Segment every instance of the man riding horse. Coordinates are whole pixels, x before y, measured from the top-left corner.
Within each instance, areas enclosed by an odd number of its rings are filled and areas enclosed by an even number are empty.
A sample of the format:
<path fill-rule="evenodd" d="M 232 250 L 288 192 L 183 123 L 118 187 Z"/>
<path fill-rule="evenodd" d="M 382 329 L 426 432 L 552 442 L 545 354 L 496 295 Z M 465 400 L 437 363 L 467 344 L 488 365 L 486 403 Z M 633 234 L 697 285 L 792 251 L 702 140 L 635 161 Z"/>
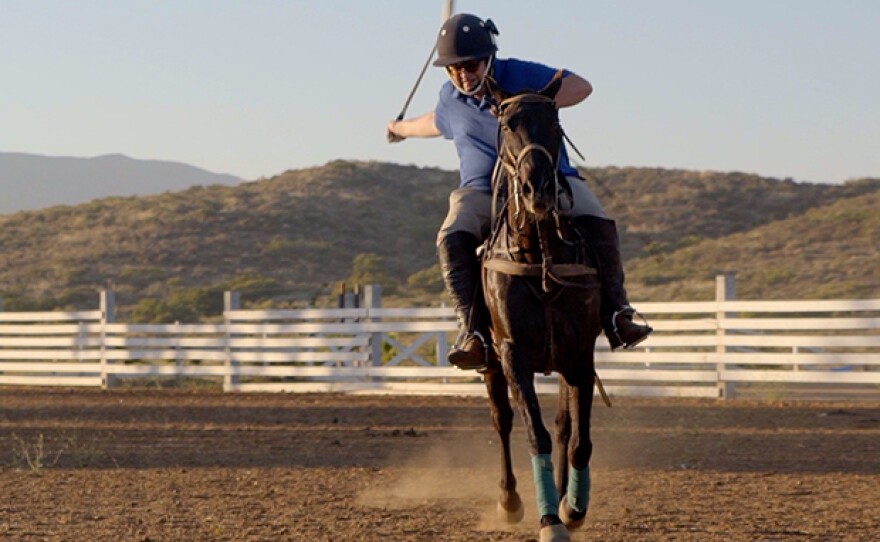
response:
<path fill-rule="evenodd" d="M 443 84 L 435 110 L 419 117 L 390 122 L 387 127 L 391 140 L 400 141 L 409 137 L 444 137 L 454 141 L 460 161 L 460 186 L 451 193 L 448 214 L 437 236 L 438 255 L 447 291 L 453 301 L 461 332 L 449 355 L 449 362 L 463 369 L 485 370 L 488 359 L 488 319 L 477 291 L 480 286 L 480 268 L 476 251 L 490 233 L 492 203 L 491 182 L 498 155 L 497 144 L 498 122 L 491 110 L 492 101 L 486 90 L 486 76 L 490 77 L 507 92 L 516 93 L 526 89 L 541 89 L 550 82 L 557 70 L 542 64 L 515 59 L 496 58 L 497 47 L 494 36 L 499 34 L 493 22 L 468 14 L 458 14 L 449 18 L 441 27 L 437 41 L 438 57 L 433 65 L 444 68 L 450 80 Z M 572 224 L 590 244 L 598 263 L 602 287 L 602 325 L 612 349 L 633 347 L 648 337 L 653 328 L 633 322 L 634 310 L 627 300 L 616 226 L 570 162 L 563 145 L 558 164 L 572 191 L 570 216 Z M 573 73 L 564 70 L 564 78 L 555 99 L 557 108 L 574 106 L 592 93 L 591 83 Z"/>

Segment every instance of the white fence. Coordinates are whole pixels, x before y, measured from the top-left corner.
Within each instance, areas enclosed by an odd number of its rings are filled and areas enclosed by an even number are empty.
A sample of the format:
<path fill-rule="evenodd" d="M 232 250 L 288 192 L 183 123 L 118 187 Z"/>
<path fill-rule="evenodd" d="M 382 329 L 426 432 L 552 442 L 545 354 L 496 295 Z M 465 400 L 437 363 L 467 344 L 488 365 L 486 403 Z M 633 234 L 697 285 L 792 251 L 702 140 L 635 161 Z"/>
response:
<path fill-rule="evenodd" d="M 221 379 L 227 391 L 340 391 L 374 393 L 484 394 L 479 375 L 450 367 L 444 360 L 456 328 L 451 308 L 400 309 L 379 307 L 377 290 L 367 288 L 367 307 L 342 309 L 273 310 L 238 310 L 236 294 L 228 293 L 223 323 L 140 325 L 113 322 L 112 295 L 103 292 L 99 311 L 31 313 L 0 312 L 0 385 L 113 386 L 121 379 L 136 377 L 208 377 Z M 638 303 L 656 331 L 639 349 L 611 353 L 601 337 L 596 354 L 597 370 L 611 394 L 705 397 L 732 397 L 739 391 L 756 386 L 770 387 L 781 399 L 787 391 L 801 387 L 851 389 L 880 398 L 880 300 L 780 301 L 732 301 L 732 281 L 720 276 L 716 302 Z M 538 377 L 539 392 L 556 392 L 556 377 Z"/>

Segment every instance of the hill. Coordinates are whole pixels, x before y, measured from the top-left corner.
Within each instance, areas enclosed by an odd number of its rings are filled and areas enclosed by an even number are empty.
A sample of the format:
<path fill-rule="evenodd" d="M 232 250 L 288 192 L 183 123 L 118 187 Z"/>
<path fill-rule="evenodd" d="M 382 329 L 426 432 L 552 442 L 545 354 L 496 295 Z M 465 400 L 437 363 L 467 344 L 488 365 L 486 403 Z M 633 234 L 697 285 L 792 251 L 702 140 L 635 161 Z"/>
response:
<path fill-rule="evenodd" d="M 0 287 L 9 307 L 94 306 L 95 289 L 111 283 L 123 308 L 147 297 L 167 297 L 170 292 L 204 288 L 235 288 L 262 299 L 268 297 L 293 303 L 313 301 L 350 274 L 353 260 L 358 254 L 376 254 L 386 257 L 385 272 L 399 279 L 434 263 L 434 234 L 445 213 L 446 199 L 456 176 L 452 172 L 368 163 L 362 164 L 337 161 L 323 167 L 289 172 L 270 179 L 234 186 L 195 187 L 182 191 L 145 197 L 107 198 L 76 206 L 64 206 L 0 216 Z"/>
<path fill-rule="evenodd" d="M 668 254 L 657 254 L 629 262 L 628 270 L 634 296 L 651 300 L 712 299 L 714 295 L 714 276 L 720 273 L 735 273 L 737 281 L 737 297 L 746 299 L 878 298 L 880 292 L 880 189 L 866 195 L 842 199 L 828 205 L 815 207 L 800 215 L 780 220 L 743 232 L 712 240 L 707 240 Z"/>
<path fill-rule="evenodd" d="M 0 213 L 9 213 L 63 204 L 72 205 L 103 197 L 116 196 L 147 195 L 184 189 L 194 185 L 235 184 L 241 181 L 235 176 L 212 173 L 186 164 L 163 161 L 134 159 L 118 154 L 90 158 L 56 157 L 17 153 L 0 152 L 0 190 L 5 196 L 0 202 Z"/>
<path fill-rule="evenodd" d="M 872 193 L 880 189 L 880 179 L 864 179 L 843 184 L 798 183 L 790 179 L 780 180 L 737 172 L 724 173 L 642 168 L 612 168 L 584 170 L 589 184 L 610 215 L 616 219 L 622 232 L 623 253 L 628 258 L 667 253 L 707 240 L 747 231 L 759 226 L 802 214 L 810 209 L 830 204 L 838 200 Z"/>
<path fill-rule="evenodd" d="M 300 306 L 325 300 L 338 281 L 381 282 L 402 303 L 437 303 L 442 299 L 433 240 L 446 211 L 448 192 L 457 185 L 457 172 L 380 163 L 336 161 L 321 167 L 286 172 L 273 178 L 232 186 L 197 187 L 146 197 L 107 198 L 76 206 L 50 208 L 0 217 L 0 290 L 9 311 L 24 308 L 95 307 L 95 290 L 110 283 L 124 312 L 133 310 L 140 319 L 191 319 L 217 313 L 221 289 L 241 290 L 246 305 Z M 792 292 L 791 298 L 858 291 L 860 296 L 880 296 L 877 279 L 866 284 L 863 275 L 831 274 L 835 263 L 857 258 L 859 267 L 869 265 L 878 245 L 878 224 L 865 216 L 876 203 L 880 180 L 860 180 L 841 185 L 806 184 L 742 174 L 627 168 L 587 169 L 588 180 L 611 214 L 619 219 L 633 298 L 684 299 L 711 296 L 714 288 L 696 284 L 718 270 L 737 271 L 741 297 L 753 292 L 790 292 L 779 285 L 790 276 L 817 281 Z M 725 242 L 760 247 L 766 238 L 765 259 L 743 255 L 725 260 Z M 773 274 L 783 261 L 786 268 L 825 268 L 825 274 Z M 796 243 L 810 226 L 817 250 L 806 250 Z M 840 242 L 835 233 L 861 240 L 853 243 Z M 690 264 L 703 251 L 714 255 Z M 861 228 L 859 236 L 845 227 Z"/>

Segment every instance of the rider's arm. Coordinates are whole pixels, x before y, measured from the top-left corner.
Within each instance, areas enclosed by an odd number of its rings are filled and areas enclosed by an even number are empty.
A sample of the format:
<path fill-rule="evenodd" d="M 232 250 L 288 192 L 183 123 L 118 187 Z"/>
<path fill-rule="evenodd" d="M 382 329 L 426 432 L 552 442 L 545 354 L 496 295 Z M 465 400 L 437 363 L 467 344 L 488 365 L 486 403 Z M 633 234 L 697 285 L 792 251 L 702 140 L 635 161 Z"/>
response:
<path fill-rule="evenodd" d="M 392 121 L 388 123 L 387 128 L 388 132 L 402 138 L 415 137 L 436 137 L 441 135 L 440 130 L 436 127 L 435 120 L 435 113 L 432 111 L 424 115 L 409 119 L 398 121 Z"/>
<path fill-rule="evenodd" d="M 589 82 L 576 74 L 570 72 L 563 78 L 561 87 L 555 97 L 555 101 L 558 107 L 567 107 L 575 105 L 581 102 L 591 94 L 593 89 Z"/>

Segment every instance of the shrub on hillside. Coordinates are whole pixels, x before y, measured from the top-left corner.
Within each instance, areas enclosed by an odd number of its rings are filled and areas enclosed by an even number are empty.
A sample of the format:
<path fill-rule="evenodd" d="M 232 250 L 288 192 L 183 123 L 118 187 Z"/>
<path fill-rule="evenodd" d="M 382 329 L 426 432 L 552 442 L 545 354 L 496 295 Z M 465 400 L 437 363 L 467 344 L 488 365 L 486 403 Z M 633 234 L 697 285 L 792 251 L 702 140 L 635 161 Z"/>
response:
<path fill-rule="evenodd" d="M 264 300 L 285 293 L 286 289 L 281 283 L 274 278 L 251 274 L 237 276 L 223 284 L 223 290 L 239 292 L 242 296 L 252 300 Z"/>
<path fill-rule="evenodd" d="M 186 306 L 190 308 L 199 316 L 214 316 L 222 314 L 224 307 L 222 288 L 216 287 L 198 287 L 178 291 L 171 294 L 168 301 L 169 305 L 174 306 Z"/>
<path fill-rule="evenodd" d="M 143 299 L 134 306 L 132 310 L 132 321 L 135 323 L 150 323 L 199 322 L 198 314 L 193 307 L 185 304 L 175 304 L 157 299 L 150 298 Z"/>
<path fill-rule="evenodd" d="M 412 289 L 420 292 L 429 293 L 440 293 L 444 291 L 444 285 L 441 272 L 438 264 L 417 272 L 409 276 L 407 280 L 407 286 Z"/>
<path fill-rule="evenodd" d="M 398 281 L 384 271 L 384 258 L 374 253 L 362 253 L 355 256 L 352 263 L 352 272 L 345 282 L 351 284 L 380 284 L 386 294 L 393 294 L 397 292 L 398 286 Z"/>

